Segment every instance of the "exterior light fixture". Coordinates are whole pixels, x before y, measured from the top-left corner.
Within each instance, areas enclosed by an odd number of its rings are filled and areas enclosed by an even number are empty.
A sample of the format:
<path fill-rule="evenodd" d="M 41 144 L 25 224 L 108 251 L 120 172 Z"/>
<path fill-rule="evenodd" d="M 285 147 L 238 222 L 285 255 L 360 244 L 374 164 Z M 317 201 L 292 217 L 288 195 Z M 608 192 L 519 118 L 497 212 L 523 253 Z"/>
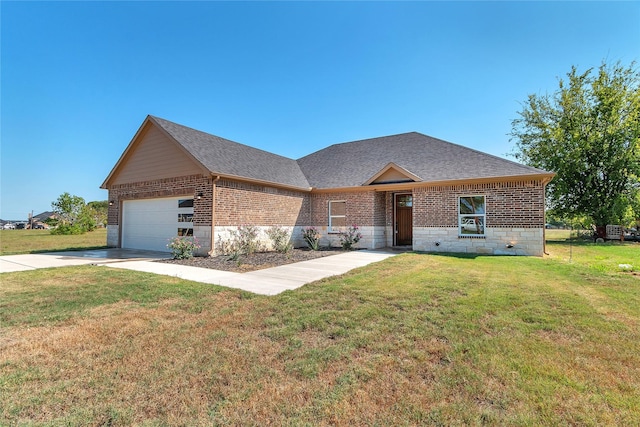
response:
<path fill-rule="evenodd" d="M 114 201 L 112 200 L 109 201 L 109 206 L 113 206 L 114 205 Z"/>
<path fill-rule="evenodd" d="M 203 195 L 203 193 L 201 192 L 199 192 L 196 197 L 197 201 L 198 200 L 202 199 Z"/>
<path fill-rule="evenodd" d="M 512 243 L 508 243 L 504 246 L 506 246 L 506 248 L 513 248 L 514 246 L 514 244 Z"/>

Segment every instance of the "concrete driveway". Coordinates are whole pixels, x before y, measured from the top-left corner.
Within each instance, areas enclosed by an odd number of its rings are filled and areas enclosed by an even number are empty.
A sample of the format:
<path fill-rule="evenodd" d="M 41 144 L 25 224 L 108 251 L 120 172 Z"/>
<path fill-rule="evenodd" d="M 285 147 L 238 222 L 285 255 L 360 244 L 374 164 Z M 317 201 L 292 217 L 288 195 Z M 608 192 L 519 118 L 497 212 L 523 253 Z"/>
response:
<path fill-rule="evenodd" d="M 72 251 L 0 256 L 0 273 L 32 270 L 42 268 L 60 267 L 93 264 L 99 265 L 134 260 L 143 260 L 148 261 L 152 260 L 170 258 L 172 254 L 160 252 L 127 249 L 111 248 L 107 249 Z"/>

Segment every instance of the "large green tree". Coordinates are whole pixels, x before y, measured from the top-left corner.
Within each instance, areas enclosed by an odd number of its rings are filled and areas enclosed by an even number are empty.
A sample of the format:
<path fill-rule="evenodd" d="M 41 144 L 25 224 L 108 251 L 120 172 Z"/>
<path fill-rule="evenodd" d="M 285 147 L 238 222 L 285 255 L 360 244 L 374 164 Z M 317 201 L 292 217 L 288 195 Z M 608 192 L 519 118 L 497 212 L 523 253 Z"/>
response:
<path fill-rule="evenodd" d="M 633 62 L 628 68 L 618 63 L 608 67 L 605 62 L 598 68 L 580 72 L 574 66 L 567 75 L 567 80 L 560 79 L 558 89 L 552 94 L 530 95 L 516 119 L 512 123 L 511 137 L 516 143 L 514 154 L 516 158 L 526 164 L 555 172 L 556 176 L 548 186 L 548 205 L 557 215 L 574 218 L 586 215 L 597 226 L 620 222 L 629 208 L 638 209 L 636 201 L 640 186 L 640 75 Z M 635 216 L 640 218 L 640 211 L 635 211 Z"/>

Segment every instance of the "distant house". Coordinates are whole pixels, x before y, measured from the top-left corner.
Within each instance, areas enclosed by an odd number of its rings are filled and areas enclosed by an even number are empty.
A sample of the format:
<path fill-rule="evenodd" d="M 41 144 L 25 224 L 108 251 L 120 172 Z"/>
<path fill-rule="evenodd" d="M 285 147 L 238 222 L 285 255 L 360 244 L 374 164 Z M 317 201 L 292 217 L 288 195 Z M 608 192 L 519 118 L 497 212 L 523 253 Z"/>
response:
<path fill-rule="evenodd" d="M 312 225 L 321 231 L 323 245 L 338 245 L 339 233 L 356 223 L 364 236 L 358 246 L 369 248 L 401 246 L 420 251 L 542 255 L 544 250 L 545 186 L 552 178 L 553 174 L 415 132 L 337 144 L 294 160 L 186 127 L 157 117 L 148 116 L 102 185 L 109 192 L 108 241 L 109 246 L 167 251 L 166 244 L 171 237 L 182 235 L 195 235 L 202 245 L 201 253 L 214 252 L 238 225 L 254 225 L 263 230 L 274 225 L 289 227 L 296 245 L 302 246 L 301 229 Z"/>
<path fill-rule="evenodd" d="M 50 219 L 54 219 L 57 217 L 55 213 L 50 211 L 46 211 L 42 213 L 37 215 L 33 215 L 33 220 L 36 221 L 41 222 L 45 222 Z"/>
<path fill-rule="evenodd" d="M 30 222 L 27 223 L 27 227 L 36 229 L 37 228 L 49 228 L 49 225 L 47 223 L 48 220 L 56 218 L 56 213 L 49 211 L 44 212 L 33 216 Z"/>

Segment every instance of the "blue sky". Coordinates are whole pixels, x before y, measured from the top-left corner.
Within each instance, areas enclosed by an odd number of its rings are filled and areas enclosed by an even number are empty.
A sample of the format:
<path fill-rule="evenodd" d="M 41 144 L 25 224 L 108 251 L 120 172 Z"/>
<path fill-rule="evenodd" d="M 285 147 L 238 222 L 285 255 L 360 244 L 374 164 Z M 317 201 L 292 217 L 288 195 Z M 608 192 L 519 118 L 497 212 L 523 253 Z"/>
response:
<path fill-rule="evenodd" d="M 1 100 L 0 219 L 26 219 L 28 214 L 50 210 L 52 201 L 65 191 L 89 200 L 107 200 L 107 191 L 98 189 L 148 113 L 291 158 L 298 158 L 331 144 L 412 131 L 416 131 L 503 157 L 514 148 L 508 137 L 512 122 L 529 94 L 553 92 L 573 64 L 582 70 L 600 65 L 602 61 L 629 63 L 640 60 L 640 2 L 133 2 L 0 2 L 1 25 Z"/>

